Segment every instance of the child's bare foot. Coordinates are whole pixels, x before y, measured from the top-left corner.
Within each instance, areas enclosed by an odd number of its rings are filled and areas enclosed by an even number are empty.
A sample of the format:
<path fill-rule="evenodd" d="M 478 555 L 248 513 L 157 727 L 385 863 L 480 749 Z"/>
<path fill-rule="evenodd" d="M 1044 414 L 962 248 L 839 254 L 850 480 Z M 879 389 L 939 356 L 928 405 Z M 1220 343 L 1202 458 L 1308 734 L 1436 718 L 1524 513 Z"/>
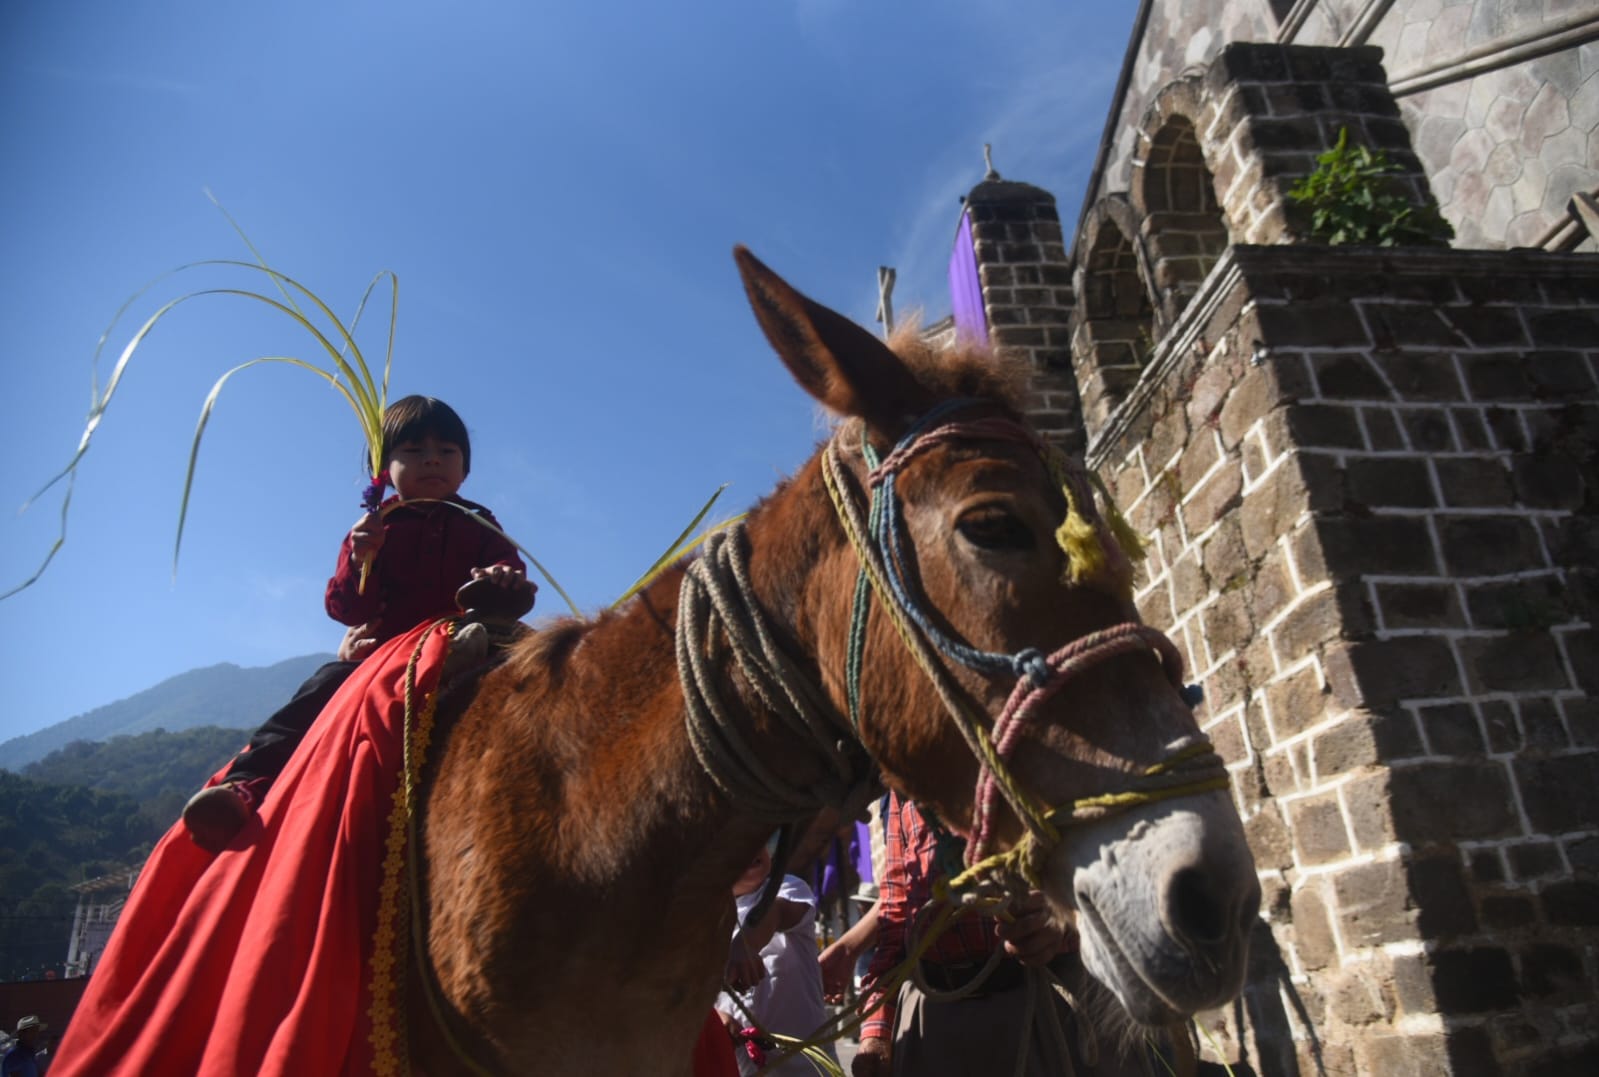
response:
<path fill-rule="evenodd" d="M 190 799 L 183 809 L 182 819 L 194 843 L 208 852 L 217 853 L 226 847 L 255 813 L 254 799 L 244 782 L 228 782 L 200 790 Z"/>

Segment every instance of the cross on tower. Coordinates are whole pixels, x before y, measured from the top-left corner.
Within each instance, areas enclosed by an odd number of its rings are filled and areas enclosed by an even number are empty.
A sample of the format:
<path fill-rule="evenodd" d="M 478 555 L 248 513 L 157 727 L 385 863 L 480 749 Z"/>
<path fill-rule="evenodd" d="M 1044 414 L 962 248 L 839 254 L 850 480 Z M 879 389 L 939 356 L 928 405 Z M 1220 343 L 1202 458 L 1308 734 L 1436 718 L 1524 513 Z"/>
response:
<path fill-rule="evenodd" d="M 892 301 L 892 293 L 896 278 L 896 271 L 893 267 L 879 266 L 877 273 L 879 296 L 875 319 L 884 325 L 883 335 L 886 339 L 892 332 L 894 327 Z"/>

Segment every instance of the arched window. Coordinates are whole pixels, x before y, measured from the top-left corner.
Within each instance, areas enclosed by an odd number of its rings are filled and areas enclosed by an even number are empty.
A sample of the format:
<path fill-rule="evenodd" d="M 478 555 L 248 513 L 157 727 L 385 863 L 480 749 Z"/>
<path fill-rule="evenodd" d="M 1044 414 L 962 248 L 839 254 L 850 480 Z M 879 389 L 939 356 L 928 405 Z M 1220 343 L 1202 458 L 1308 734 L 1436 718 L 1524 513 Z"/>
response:
<path fill-rule="evenodd" d="M 1087 249 L 1080 263 L 1078 325 L 1074 338 L 1074 359 L 1085 420 L 1090 430 L 1095 430 L 1125 397 L 1147 363 L 1155 345 L 1153 310 L 1132 239 L 1111 214 L 1114 209 L 1129 227 L 1133 220 L 1124 202 L 1112 207 L 1107 200 L 1091 216 L 1085 236 Z"/>
<path fill-rule="evenodd" d="M 1167 325 L 1179 315 L 1228 244 L 1227 228 L 1216 197 L 1214 180 L 1206 165 L 1192 122 L 1184 115 L 1172 114 L 1155 133 L 1140 175 L 1145 216 L 1141 226 L 1152 266 L 1153 283 Z"/>

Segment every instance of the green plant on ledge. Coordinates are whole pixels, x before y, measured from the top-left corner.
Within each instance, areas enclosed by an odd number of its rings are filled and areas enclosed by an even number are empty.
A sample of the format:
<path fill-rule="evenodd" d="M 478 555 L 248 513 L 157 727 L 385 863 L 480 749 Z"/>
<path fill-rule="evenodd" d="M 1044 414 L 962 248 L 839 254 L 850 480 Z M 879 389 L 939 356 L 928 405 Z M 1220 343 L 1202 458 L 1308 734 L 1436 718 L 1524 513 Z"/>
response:
<path fill-rule="evenodd" d="M 1455 231 L 1434 205 L 1413 206 L 1391 177 L 1401 170 L 1382 151 L 1349 142 L 1347 128 L 1341 128 L 1336 145 L 1318 157 L 1318 169 L 1296 183 L 1289 192 L 1290 200 L 1311 209 L 1311 231 L 1315 238 L 1332 245 L 1397 246 L 1447 246 Z"/>

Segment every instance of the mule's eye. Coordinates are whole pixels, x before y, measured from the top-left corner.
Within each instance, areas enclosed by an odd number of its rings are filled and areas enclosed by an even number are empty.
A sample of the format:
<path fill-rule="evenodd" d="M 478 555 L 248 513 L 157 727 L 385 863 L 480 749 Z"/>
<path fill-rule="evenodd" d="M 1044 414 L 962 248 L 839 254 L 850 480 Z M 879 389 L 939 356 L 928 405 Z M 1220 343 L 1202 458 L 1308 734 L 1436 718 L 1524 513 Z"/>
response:
<path fill-rule="evenodd" d="M 989 550 L 1027 550 L 1033 548 L 1033 538 L 1027 527 L 1018 517 L 998 506 L 988 506 L 963 514 L 955 525 L 962 536 L 977 547 Z"/>

